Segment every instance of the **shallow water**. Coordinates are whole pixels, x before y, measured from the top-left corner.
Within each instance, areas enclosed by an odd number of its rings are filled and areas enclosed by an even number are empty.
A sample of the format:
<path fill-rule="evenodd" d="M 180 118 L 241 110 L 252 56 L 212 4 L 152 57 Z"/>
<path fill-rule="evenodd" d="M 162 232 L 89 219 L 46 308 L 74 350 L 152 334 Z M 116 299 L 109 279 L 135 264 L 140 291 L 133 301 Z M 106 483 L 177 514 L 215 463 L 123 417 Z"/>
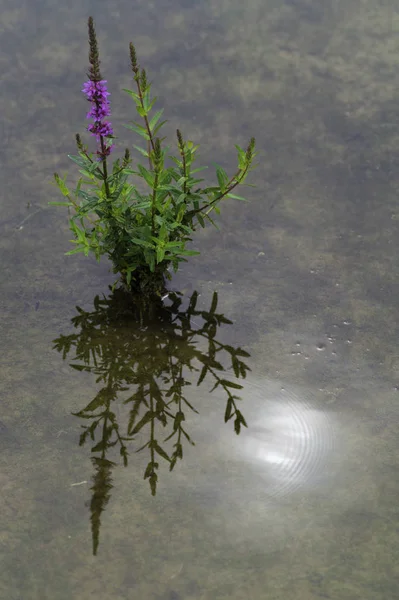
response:
<path fill-rule="evenodd" d="M 397 341 L 397 296 L 399 276 L 398 186 L 399 68 L 397 41 L 399 14 L 394 0 L 376 4 L 371 0 L 270 0 L 246 4 L 221 0 L 192 4 L 182 0 L 110 4 L 38 2 L 1 1 L 2 125 L 0 216 L 1 309 L 0 412 L 0 597 L 9 600 L 125 599 L 188 600 L 240 599 L 311 600 L 319 598 L 346 600 L 395 600 L 399 596 L 398 423 L 399 351 Z M 50 183 L 53 171 L 74 173 L 65 155 L 74 151 L 74 132 L 83 131 L 86 106 L 80 92 L 87 68 L 86 18 L 92 13 L 97 23 L 103 71 L 110 84 L 113 119 L 121 147 L 133 143 L 121 126 L 131 115 L 131 105 L 119 90 L 130 85 L 127 48 L 132 38 L 170 121 L 164 133 L 173 135 L 177 126 L 201 145 L 203 163 L 220 162 L 229 170 L 235 168 L 234 146 L 256 135 L 261 156 L 246 194 L 251 204 L 225 204 L 220 219 L 221 231 L 201 230 L 194 244 L 202 253 L 184 266 L 171 284 L 183 293 L 183 312 L 194 290 L 199 290 L 198 310 L 208 310 L 215 290 L 219 293 L 218 311 L 235 323 L 218 327 L 217 343 L 247 350 L 251 371 L 242 382 L 240 408 L 249 426 L 236 436 L 232 422 L 224 423 L 226 394 L 219 389 L 209 394 L 215 380 L 210 376 L 197 388 L 198 373 L 188 370 L 194 348 L 207 355 L 208 341 L 199 331 L 203 320 L 196 314 L 192 344 L 178 339 L 179 327 L 164 315 L 144 331 L 133 320 L 114 323 L 105 307 L 94 308 L 95 295 L 108 297 L 113 277 L 106 262 L 64 255 L 71 239 L 63 209 L 47 208 L 47 202 L 56 199 Z M 168 374 L 167 356 L 185 360 L 186 397 L 201 414 L 186 409 L 186 424 L 195 446 L 185 443 L 184 456 L 171 474 L 161 460 L 157 494 L 153 498 L 143 474 L 149 459 L 145 451 L 136 453 L 141 439 L 127 443 L 128 465 L 125 469 L 117 445 L 102 463 L 95 461 L 90 440 L 79 446 L 83 426 L 92 420 L 71 415 L 85 410 L 103 387 L 97 373 L 73 370 L 75 342 L 95 353 L 105 382 L 112 380 L 130 389 L 118 392 L 108 407 L 125 433 L 134 377 L 144 364 Z M 76 336 L 65 358 L 53 346 L 59 336 Z M 76 305 L 88 313 L 88 323 L 76 322 Z M 166 433 L 158 423 L 159 441 Z"/>

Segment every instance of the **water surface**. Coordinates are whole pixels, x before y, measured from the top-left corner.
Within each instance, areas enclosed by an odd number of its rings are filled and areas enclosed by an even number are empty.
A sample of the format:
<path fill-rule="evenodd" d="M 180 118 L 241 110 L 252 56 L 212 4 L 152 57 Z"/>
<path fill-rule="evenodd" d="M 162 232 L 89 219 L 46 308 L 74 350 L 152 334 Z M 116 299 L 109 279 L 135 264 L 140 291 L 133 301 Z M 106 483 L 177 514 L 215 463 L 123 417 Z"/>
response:
<path fill-rule="evenodd" d="M 399 354 L 397 342 L 398 243 L 399 13 L 394 0 L 377 3 L 371 0 L 271 0 L 247 3 L 216 1 L 191 4 L 183 0 L 110 4 L 103 2 L 2 2 L 1 47 L 1 148 L 0 243 L 2 282 L 0 321 L 2 351 L 0 435 L 1 529 L 0 597 L 8 600 L 33 599 L 190 599 L 391 600 L 398 598 L 398 416 Z M 83 420 L 71 414 L 82 411 L 102 388 L 93 373 L 76 371 L 54 346 L 54 338 L 83 333 L 71 323 L 79 307 L 92 314 L 95 295 L 108 296 L 113 277 L 106 261 L 64 256 L 70 237 L 65 213 L 46 206 L 57 192 L 50 185 L 53 170 L 75 174 L 65 155 L 74 151 L 73 135 L 83 130 L 86 106 L 80 90 L 87 68 L 86 18 L 91 14 L 96 20 L 104 75 L 110 83 L 113 121 L 122 146 L 135 143 L 119 125 L 132 116 L 132 106 L 120 90 L 131 85 L 127 47 L 133 39 L 169 121 L 165 133 L 173 135 L 177 126 L 201 145 L 203 163 L 219 162 L 230 171 L 235 168 L 234 142 L 243 145 L 255 133 L 260 151 L 259 166 L 246 193 L 251 204 L 225 203 L 220 220 L 221 231 L 200 230 L 194 244 L 202 253 L 182 268 L 171 287 L 182 292 L 186 307 L 194 290 L 199 291 L 198 307 L 208 311 L 215 289 L 219 296 L 218 310 L 235 323 L 218 328 L 218 342 L 247 350 L 252 371 L 243 384 L 241 408 L 250 427 L 239 437 L 222 421 L 227 398 L 208 381 L 197 388 L 195 373 L 185 394 L 201 414 L 187 413 L 187 425 L 197 446 L 188 446 L 172 474 L 162 468 L 155 498 L 143 476 L 148 458 L 132 444 L 127 468 L 115 451 L 108 500 L 101 515 L 98 551 L 93 557 L 92 492 L 94 472 L 89 443 L 78 445 Z M 146 336 L 130 323 L 118 330 L 108 323 L 101 343 L 111 357 L 123 356 L 121 341 L 129 338 L 130 368 L 146 339 L 149 360 L 155 360 L 156 325 Z M 124 423 L 123 403 L 113 402 L 119 422 Z M 206 353 L 204 338 L 197 344 Z"/>

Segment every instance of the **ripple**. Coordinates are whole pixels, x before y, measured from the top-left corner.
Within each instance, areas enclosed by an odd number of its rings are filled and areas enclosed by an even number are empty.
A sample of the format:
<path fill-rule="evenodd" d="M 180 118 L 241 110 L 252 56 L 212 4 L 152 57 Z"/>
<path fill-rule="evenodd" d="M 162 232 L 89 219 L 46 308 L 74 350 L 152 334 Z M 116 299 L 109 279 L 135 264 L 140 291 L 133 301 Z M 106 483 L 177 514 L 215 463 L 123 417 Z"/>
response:
<path fill-rule="evenodd" d="M 261 383 L 240 381 L 244 386 L 240 393 L 242 400 L 240 407 L 248 423 L 248 429 L 243 428 L 242 433 L 234 437 L 230 431 L 220 439 L 220 448 L 228 451 L 234 461 L 243 461 L 249 468 L 266 482 L 266 494 L 271 497 L 284 497 L 305 486 L 316 485 L 328 475 L 332 460 L 332 456 L 335 445 L 336 427 L 333 416 L 323 403 L 306 390 L 284 388 L 277 382 L 266 380 Z"/>

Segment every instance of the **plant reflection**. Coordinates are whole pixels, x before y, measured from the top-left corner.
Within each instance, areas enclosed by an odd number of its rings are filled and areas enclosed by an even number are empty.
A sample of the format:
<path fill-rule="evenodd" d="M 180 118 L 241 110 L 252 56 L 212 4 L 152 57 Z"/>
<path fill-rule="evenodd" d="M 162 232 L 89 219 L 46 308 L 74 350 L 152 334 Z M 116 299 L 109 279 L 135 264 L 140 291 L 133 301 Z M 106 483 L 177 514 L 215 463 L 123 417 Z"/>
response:
<path fill-rule="evenodd" d="M 170 472 L 183 457 L 183 443 L 195 445 L 185 424 L 186 410 L 198 412 L 187 397 L 187 389 L 191 384 L 187 377 L 189 373 L 198 375 L 197 386 L 211 377 L 213 384 L 211 391 L 221 387 L 226 395 L 225 422 L 233 420 L 235 433 L 239 434 L 241 425 L 247 426 L 245 420 L 237 405 L 240 398 L 235 393 L 243 387 L 227 378 L 224 371 L 232 369 L 236 378 L 245 378 L 249 368 L 241 359 L 250 356 L 244 349 L 219 342 L 216 338 L 218 327 L 233 323 L 217 311 L 218 295 L 214 292 L 210 310 L 197 310 L 198 293 L 194 291 L 185 309 L 181 293 L 169 293 L 167 299 L 157 301 L 145 310 L 122 290 L 117 289 L 107 298 L 94 298 L 94 311 L 88 312 L 77 307 L 78 314 L 71 320 L 79 332 L 69 335 L 62 335 L 54 341 L 55 347 L 66 358 L 69 353 L 74 353 L 72 368 L 94 374 L 101 388 L 92 400 L 81 410 L 73 414 L 85 421 L 80 438 L 81 447 L 89 440 L 93 443 L 91 460 L 95 469 L 90 504 L 94 554 L 96 554 L 99 541 L 100 517 L 110 498 L 112 487 L 112 470 L 116 463 L 108 457 L 118 449 L 124 465 L 128 464 L 129 448 L 135 443 L 140 446 L 135 452 L 147 451 L 149 456 L 144 476 L 149 482 L 152 495 L 156 494 L 160 459 L 168 463 Z"/>

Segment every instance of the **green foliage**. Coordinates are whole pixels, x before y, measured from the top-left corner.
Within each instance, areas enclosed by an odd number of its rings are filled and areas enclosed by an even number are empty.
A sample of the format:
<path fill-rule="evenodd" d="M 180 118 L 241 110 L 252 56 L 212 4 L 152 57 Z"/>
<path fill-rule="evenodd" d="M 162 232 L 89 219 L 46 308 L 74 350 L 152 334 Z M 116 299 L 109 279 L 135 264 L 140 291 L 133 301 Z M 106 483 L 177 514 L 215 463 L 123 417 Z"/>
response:
<path fill-rule="evenodd" d="M 217 185 L 209 187 L 201 185 L 204 180 L 195 176 L 203 168 L 194 168 L 198 147 L 192 141 L 184 140 L 181 132 L 177 129 L 177 152 L 174 156 L 158 135 L 166 121 L 161 120 L 163 110 L 152 111 L 157 98 L 151 96 L 151 87 L 144 69 L 139 67 L 134 46 L 130 43 L 130 55 L 136 90 L 125 89 L 134 102 L 136 111 L 142 122 L 133 121 L 125 126 L 144 140 L 144 146 L 132 146 L 146 161 L 146 166 L 138 162 L 133 169 L 129 148 L 123 158 L 115 160 L 111 166 L 109 156 L 98 157 L 89 152 L 77 134 L 78 155 L 68 156 L 78 167 L 80 175 L 76 188 L 71 192 L 64 179 L 55 173 L 55 181 L 66 201 L 51 204 L 67 206 L 72 213 L 69 220 L 75 248 L 66 254 L 93 253 L 98 261 L 105 254 L 112 262 L 114 272 L 119 274 L 126 287 L 148 295 L 161 294 L 164 290 L 165 279 L 170 279 L 170 269 L 177 271 L 180 263 L 198 252 L 187 248 L 196 227 L 212 223 L 211 211 L 219 212 L 219 204 L 224 198 L 245 199 L 231 192 L 239 185 L 243 185 L 256 157 L 254 137 L 250 142 L 246 150 L 237 145 L 238 168 L 230 177 L 220 166 L 216 166 Z M 101 137 L 101 143 L 109 145 L 112 140 Z M 140 185 L 132 183 L 132 178 L 140 181 Z"/>

